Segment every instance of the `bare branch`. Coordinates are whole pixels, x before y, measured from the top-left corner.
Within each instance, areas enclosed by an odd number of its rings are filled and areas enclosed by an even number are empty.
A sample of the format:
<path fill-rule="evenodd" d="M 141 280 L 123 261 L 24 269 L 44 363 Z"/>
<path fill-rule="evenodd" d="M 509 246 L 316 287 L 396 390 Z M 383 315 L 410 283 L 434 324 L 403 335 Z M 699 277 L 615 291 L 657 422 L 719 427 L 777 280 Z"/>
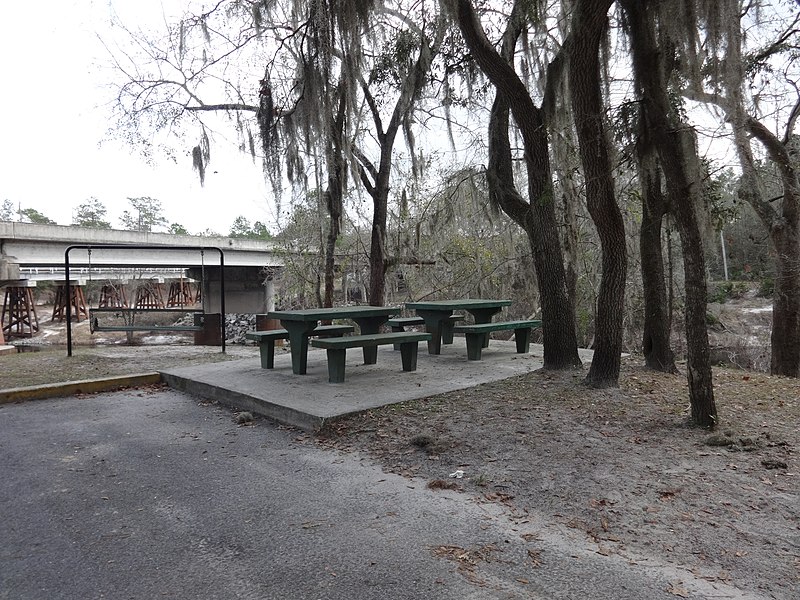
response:
<path fill-rule="evenodd" d="M 260 107 L 251 105 L 234 103 L 224 103 L 220 104 L 211 104 L 207 105 L 205 104 L 198 106 L 187 106 L 184 108 L 188 111 L 235 111 L 258 112 L 259 108 Z"/>

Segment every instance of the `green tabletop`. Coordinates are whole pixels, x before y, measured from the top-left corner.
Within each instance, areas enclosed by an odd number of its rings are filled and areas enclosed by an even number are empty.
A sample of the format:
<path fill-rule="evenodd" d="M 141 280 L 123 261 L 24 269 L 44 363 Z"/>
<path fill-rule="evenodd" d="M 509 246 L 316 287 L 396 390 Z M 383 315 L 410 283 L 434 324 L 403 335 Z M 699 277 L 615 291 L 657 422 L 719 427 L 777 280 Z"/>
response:
<path fill-rule="evenodd" d="M 362 306 L 350 306 L 326 308 L 315 308 L 292 310 L 284 310 L 272 311 L 267 314 L 267 318 L 283 320 L 304 321 L 302 322 L 336 319 L 354 319 L 368 317 L 392 316 L 401 312 L 401 307 L 392 307 L 364 305 Z"/>
<path fill-rule="evenodd" d="M 404 305 L 409 309 L 418 310 L 465 310 L 469 311 L 478 309 L 491 308 L 498 308 L 512 305 L 512 300 L 494 299 L 454 299 L 450 300 L 441 300 L 408 302 Z"/>

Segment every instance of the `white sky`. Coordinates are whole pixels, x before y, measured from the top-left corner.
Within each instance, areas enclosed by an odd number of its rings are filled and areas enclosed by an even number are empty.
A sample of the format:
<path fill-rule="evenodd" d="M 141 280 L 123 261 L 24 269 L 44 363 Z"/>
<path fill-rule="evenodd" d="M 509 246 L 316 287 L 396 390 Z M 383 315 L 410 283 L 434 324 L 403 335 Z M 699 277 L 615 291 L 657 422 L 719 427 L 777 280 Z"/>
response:
<path fill-rule="evenodd" d="M 0 10 L 0 76 L 3 92 L 0 96 L 0 204 L 5 198 L 24 208 L 33 208 L 62 225 L 70 225 L 74 208 L 94 196 L 108 208 L 107 220 L 116 228 L 121 211 L 130 208 L 126 197 L 150 196 L 160 200 L 167 220 L 184 225 L 193 234 L 209 229 L 227 235 L 231 223 L 239 215 L 274 226 L 274 209 L 258 165 L 232 147 L 228 150 L 216 142 L 205 186 L 201 187 L 185 148 L 181 148 L 178 165 L 163 160 L 154 167 L 146 164 L 133 150 L 114 140 L 100 145 L 108 126 L 110 90 L 102 88 L 110 74 L 98 66 L 107 63 L 106 52 L 97 38 L 97 32 L 107 36 L 111 5 L 133 29 L 139 23 L 157 23 L 162 19 L 161 0 L 43 0 L 34 4 L 4 1 Z M 181 6 L 185 2 L 164 0 Z"/>

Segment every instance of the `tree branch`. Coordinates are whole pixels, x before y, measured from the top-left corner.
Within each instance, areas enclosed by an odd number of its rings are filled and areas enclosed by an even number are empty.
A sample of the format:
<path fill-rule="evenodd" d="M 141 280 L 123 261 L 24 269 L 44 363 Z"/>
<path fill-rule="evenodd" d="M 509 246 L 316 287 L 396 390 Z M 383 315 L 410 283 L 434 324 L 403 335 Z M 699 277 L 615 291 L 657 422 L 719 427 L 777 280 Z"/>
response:
<path fill-rule="evenodd" d="M 194 112 L 195 111 L 229 111 L 234 110 L 252 112 L 256 112 L 260 109 L 258 106 L 236 103 L 224 103 L 220 104 L 214 104 L 208 105 L 204 104 L 199 106 L 186 106 L 185 110 Z"/>

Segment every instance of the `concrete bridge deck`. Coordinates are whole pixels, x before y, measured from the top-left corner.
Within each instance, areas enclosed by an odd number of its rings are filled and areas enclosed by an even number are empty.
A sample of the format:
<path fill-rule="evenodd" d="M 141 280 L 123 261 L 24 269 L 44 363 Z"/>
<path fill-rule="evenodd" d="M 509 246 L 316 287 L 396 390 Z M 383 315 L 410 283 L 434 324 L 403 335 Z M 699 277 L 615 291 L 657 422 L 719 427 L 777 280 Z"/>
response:
<path fill-rule="evenodd" d="M 98 280 L 115 279 L 138 279 L 150 277 L 179 278 L 183 275 L 203 282 L 203 297 L 208 299 L 207 312 L 220 312 L 221 275 L 219 266 L 222 261 L 219 250 L 224 254 L 224 272 L 226 307 L 230 312 L 253 313 L 267 312 L 274 305 L 271 279 L 265 270 L 283 267 L 285 252 L 271 241 L 235 238 L 175 235 L 162 233 L 141 232 L 46 225 L 0 221 L 0 286 L 26 279 L 37 281 L 66 279 L 65 265 L 66 253 L 69 248 L 70 280 L 81 278 Z M 171 277 L 166 273 L 175 270 Z"/>
<path fill-rule="evenodd" d="M 76 267 L 101 266 L 134 266 L 189 267 L 218 264 L 218 253 L 206 251 L 202 256 L 201 248 L 219 248 L 224 251 L 226 267 L 278 267 L 283 265 L 283 251 L 271 241 L 223 237 L 171 235 L 173 234 L 89 228 L 73 226 L 45 225 L 0 221 L 0 260 L 23 267 L 64 267 L 66 248 L 77 245 L 95 245 L 114 244 L 163 246 L 164 250 L 153 249 L 107 250 L 98 248 L 93 250 L 90 257 L 88 251 L 76 249 L 70 252 L 70 263 Z"/>

